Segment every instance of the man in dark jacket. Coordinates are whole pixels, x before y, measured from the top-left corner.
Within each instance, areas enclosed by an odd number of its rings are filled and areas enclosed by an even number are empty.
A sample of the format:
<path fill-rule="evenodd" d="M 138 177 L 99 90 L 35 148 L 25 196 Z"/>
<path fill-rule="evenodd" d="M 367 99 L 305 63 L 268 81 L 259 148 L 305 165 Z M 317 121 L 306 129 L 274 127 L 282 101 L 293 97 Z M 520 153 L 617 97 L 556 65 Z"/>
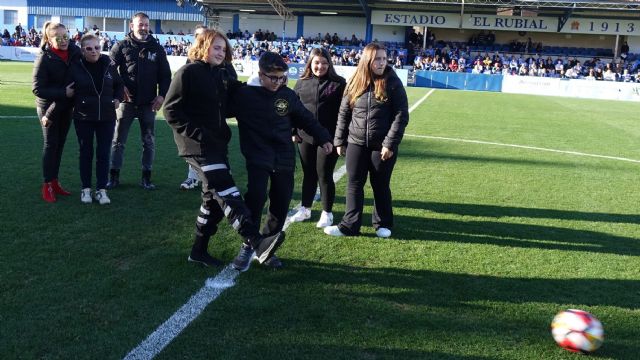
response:
<path fill-rule="evenodd" d="M 315 139 L 315 143 L 320 144 L 326 154 L 332 151 L 331 139 L 327 130 L 320 125 L 311 112 L 306 109 L 293 90 L 286 87 L 288 67 L 280 55 L 272 52 L 265 52 L 259 60 L 259 78 L 254 78 L 255 82 L 249 81 L 249 86 L 240 88 L 232 97 L 232 107 L 239 124 L 241 150 L 246 160 L 248 184 L 245 201 L 251 213 L 253 223 L 260 224 L 261 214 L 269 193 L 269 208 L 266 222 L 261 231 L 266 237 L 282 231 L 294 187 L 295 147 L 291 139 L 291 128 L 301 128 Z M 248 267 L 251 260 L 252 249 L 244 245 L 234 263 L 243 264 Z M 266 264 L 276 268 L 282 266 L 277 257 L 273 256 Z M 266 188 L 270 181 L 270 189 Z"/>
<path fill-rule="evenodd" d="M 156 187 L 151 181 L 151 175 L 152 165 L 155 153 L 155 112 L 161 108 L 171 81 L 171 71 L 164 49 L 149 33 L 149 18 L 145 13 L 140 12 L 133 15 L 130 25 L 131 32 L 124 39 L 113 46 L 110 56 L 115 63 L 124 82 L 126 98 L 117 111 L 117 120 L 115 134 L 112 142 L 110 179 L 107 188 L 111 189 L 119 186 L 119 175 L 123 160 L 125 146 L 133 119 L 137 117 L 140 121 L 141 137 L 143 143 L 142 166 L 142 180 L 140 185 L 147 190 L 152 190 Z"/>

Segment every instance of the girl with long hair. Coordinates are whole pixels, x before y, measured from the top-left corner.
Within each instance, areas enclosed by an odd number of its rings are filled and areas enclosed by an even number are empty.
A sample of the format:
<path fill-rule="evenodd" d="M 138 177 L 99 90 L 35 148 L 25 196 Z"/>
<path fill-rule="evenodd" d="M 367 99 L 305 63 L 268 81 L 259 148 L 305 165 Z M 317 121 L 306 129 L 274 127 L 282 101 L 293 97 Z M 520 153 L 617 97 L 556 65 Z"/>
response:
<path fill-rule="evenodd" d="M 337 74 L 331 60 L 331 56 L 327 50 L 322 48 L 313 48 L 305 67 L 303 74 L 295 85 L 294 90 L 306 108 L 313 113 L 322 126 L 328 130 L 333 140 L 335 132 L 340 105 L 346 84 L 346 80 Z M 303 129 L 295 129 L 294 141 L 298 143 L 298 148 L 303 171 L 302 194 L 301 208 L 291 217 L 291 221 L 304 221 L 311 217 L 311 208 L 317 185 L 319 184 L 323 211 L 316 226 L 322 228 L 333 224 L 333 216 L 332 209 L 335 197 L 335 184 L 333 180 L 333 174 L 338 157 L 337 153 L 333 151 L 329 154 L 325 154 L 311 135 L 307 134 Z"/>
<path fill-rule="evenodd" d="M 80 51 L 78 47 L 70 43 L 69 35 L 66 28 L 63 24 L 49 21 L 44 24 L 41 51 L 34 62 L 32 91 L 36 97 L 37 114 L 40 121 L 44 140 L 42 160 L 43 174 L 44 181 L 41 190 L 41 195 L 44 200 L 51 203 L 56 201 L 56 195 L 68 195 L 72 194 L 60 185 L 58 178 L 61 159 L 68 132 L 70 128 L 73 109 L 71 99 L 74 95 L 73 83 L 68 84 L 67 80 L 70 75 L 70 64 L 80 57 Z"/>
<path fill-rule="evenodd" d="M 345 213 L 339 225 L 323 228 L 326 234 L 334 236 L 351 236 L 360 234 L 364 201 L 364 187 L 368 174 L 374 196 L 374 208 L 372 216 L 372 223 L 378 237 L 390 237 L 393 224 L 392 200 L 390 186 L 391 175 L 398 155 L 398 147 L 402 139 L 409 117 L 407 96 L 402 82 L 388 64 L 386 49 L 377 43 L 370 43 L 364 49 L 362 57 L 354 75 L 348 82 L 340 108 L 334 141 L 339 156 L 345 156 L 348 179 Z"/>
<path fill-rule="evenodd" d="M 170 85 L 164 105 L 164 115 L 172 129 L 179 154 L 196 170 L 202 182 L 202 200 L 196 220 L 195 238 L 188 261 L 200 263 L 208 266 L 220 266 L 224 263 L 208 254 L 208 246 L 210 239 L 217 231 L 219 222 L 226 217 L 235 230 L 243 237 L 244 242 L 256 255 L 260 263 L 264 263 L 275 251 L 284 239 L 284 233 L 280 232 L 266 237 L 259 234 L 257 225 L 252 222 L 250 213 L 231 174 L 228 158 L 228 144 L 231 138 L 231 130 L 226 122 L 228 94 L 232 87 L 241 85 L 233 76 L 231 61 L 233 56 L 229 41 L 223 33 L 213 29 L 205 29 L 195 40 L 194 46 L 189 50 L 188 56 L 191 62 L 177 71 Z M 239 265 L 234 263 L 237 269 L 245 272 L 249 267 L 243 262 Z"/>

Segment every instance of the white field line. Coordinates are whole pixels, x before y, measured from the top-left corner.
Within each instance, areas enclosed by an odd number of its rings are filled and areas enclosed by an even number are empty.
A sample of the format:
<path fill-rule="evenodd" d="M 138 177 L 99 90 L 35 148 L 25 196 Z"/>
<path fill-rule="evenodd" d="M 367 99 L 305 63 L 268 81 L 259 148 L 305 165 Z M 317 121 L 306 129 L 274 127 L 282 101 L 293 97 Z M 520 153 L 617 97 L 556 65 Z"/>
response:
<path fill-rule="evenodd" d="M 175 338 L 195 319 L 201 314 L 203 310 L 221 294 L 226 289 L 235 285 L 235 280 L 240 273 L 229 265 L 216 276 L 207 279 L 204 286 L 195 294 L 179 309 L 166 321 L 162 324 L 142 342 L 125 356 L 124 359 L 129 360 L 133 360 L 152 359 L 158 354 Z M 346 166 L 344 165 L 334 172 L 333 177 L 334 182 L 339 181 L 346 172 Z M 434 92 L 435 88 L 430 91 L 413 106 L 408 110 L 411 112 L 430 95 Z M 283 227 L 283 231 L 287 229 L 291 223 L 290 219 L 293 212 L 291 210 Z M 302 204 L 297 204 L 294 209 L 299 208 Z"/>
<path fill-rule="evenodd" d="M 546 148 L 522 145 L 502 143 L 485 141 L 466 139 L 444 137 L 423 135 L 405 134 L 405 136 L 419 138 L 450 141 L 470 143 L 497 146 L 508 147 L 532 150 L 567 154 L 579 156 L 599 158 L 637 163 L 640 163 L 640 160 L 632 159 L 628 158 L 586 153 L 573 151 L 561 150 Z"/>

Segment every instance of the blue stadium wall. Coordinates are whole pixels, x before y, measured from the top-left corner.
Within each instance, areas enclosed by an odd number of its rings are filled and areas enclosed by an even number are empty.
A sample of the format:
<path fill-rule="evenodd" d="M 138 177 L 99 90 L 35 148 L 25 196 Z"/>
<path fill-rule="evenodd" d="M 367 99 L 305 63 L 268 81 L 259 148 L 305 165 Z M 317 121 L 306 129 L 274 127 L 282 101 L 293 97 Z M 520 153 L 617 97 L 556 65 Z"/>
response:
<path fill-rule="evenodd" d="M 202 14 L 194 7 L 187 4 L 182 8 L 178 7 L 175 0 L 139 0 L 135 1 L 127 0 L 76 0 L 62 1 L 40 0 L 27 0 L 28 12 L 29 16 L 36 15 L 49 15 L 53 14 L 63 16 L 120 18 L 125 19 L 129 18 L 135 13 L 140 11 L 146 13 L 151 19 L 158 20 L 191 21 L 201 22 L 203 18 Z"/>

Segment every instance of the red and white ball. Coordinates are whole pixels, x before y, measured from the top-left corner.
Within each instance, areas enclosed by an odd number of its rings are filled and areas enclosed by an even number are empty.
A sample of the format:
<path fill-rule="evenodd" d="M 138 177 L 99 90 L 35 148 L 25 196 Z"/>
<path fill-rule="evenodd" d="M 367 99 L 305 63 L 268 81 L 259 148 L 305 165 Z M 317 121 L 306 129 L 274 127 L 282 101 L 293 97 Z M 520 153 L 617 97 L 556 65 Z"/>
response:
<path fill-rule="evenodd" d="M 551 332 L 554 339 L 559 346 L 572 352 L 589 353 L 593 352 L 601 346 L 604 340 L 604 331 L 601 322 L 591 314 L 585 311 L 573 309 L 569 309 L 558 313 L 554 318 L 551 324 Z"/>

